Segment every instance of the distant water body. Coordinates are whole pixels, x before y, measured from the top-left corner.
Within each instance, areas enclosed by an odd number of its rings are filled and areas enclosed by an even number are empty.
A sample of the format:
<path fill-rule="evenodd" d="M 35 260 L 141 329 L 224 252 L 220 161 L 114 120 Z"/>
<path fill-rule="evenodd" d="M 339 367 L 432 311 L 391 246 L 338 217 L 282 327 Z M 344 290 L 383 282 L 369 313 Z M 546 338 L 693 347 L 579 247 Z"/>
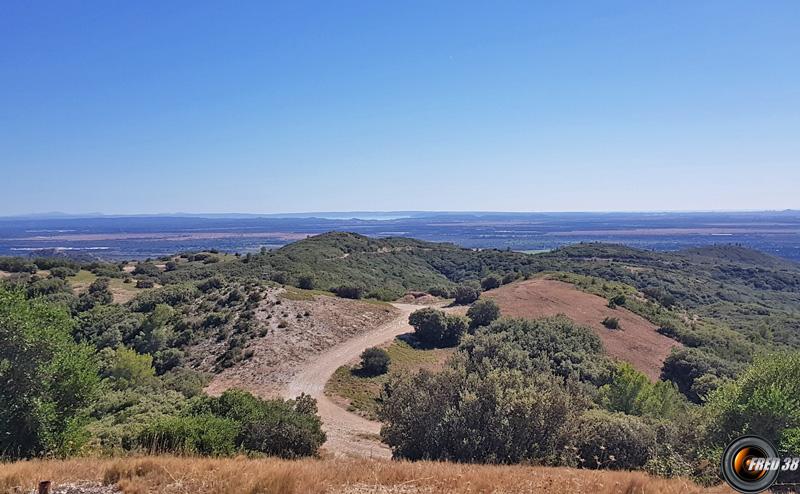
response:
<path fill-rule="evenodd" d="M 611 213 L 320 213 L 323 217 L 296 215 L 262 217 L 252 216 L 223 217 L 179 216 L 67 218 L 0 218 L 0 255 L 34 256 L 41 251 L 54 249 L 67 253 L 110 259 L 136 259 L 165 256 L 179 252 L 215 249 L 226 252 L 252 252 L 263 248 L 272 249 L 309 236 L 330 231 L 348 231 L 374 237 L 402 236 L 440 242 L 449 242 L 468 248 L 494 248 L 533 252 L 549 250 L 571 243 L 592 241 L 619 243 L 642 249 L 672 251 L 690 247 L 718 244 L 738 244 L 800 262 L 800 211 L 782 211 L 778 212 Z"/>

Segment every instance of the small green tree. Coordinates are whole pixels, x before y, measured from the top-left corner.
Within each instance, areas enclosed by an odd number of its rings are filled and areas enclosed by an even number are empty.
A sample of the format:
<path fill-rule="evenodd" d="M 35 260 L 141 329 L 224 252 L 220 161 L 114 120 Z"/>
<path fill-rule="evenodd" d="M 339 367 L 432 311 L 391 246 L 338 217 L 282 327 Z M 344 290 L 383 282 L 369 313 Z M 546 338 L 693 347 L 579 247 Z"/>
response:
<path fill-rule="evenodd" d="M 313 275 L 301 275 L 298 279 L 298 288 L 309 290 L 315 289 L 315 281 Z"/>
<path fill-rule="evenodd" d="M 613 371 L 610 382 L 600 387 L 598 395 L 600 403 L 608 410 L 614 412 L 622 412 L 629 415 L 643 416 L 660 419 L 672 419 L 686 411 L 687 401 L 672 382 L 666 381 L 651 382 L 647 376 L 633 368 L 629 363 L 624 362 L 617 364 Z"/>
<path fill-rule="evenodd" d="M 137 276 L 154 277 L 158 277 L 160 274 L 160 270 L 155 264 L 148 262 L 139 262 L 133 270 L 133 274 Z"/>
<path fill-rule="evenodd" d="M 134 350 L 121 346 L 112 351 L 108 349 L 104 350 L 105 354 L 104 363 L 102 371 L 102 375 L 109 379 L 115 389 L 122 389 L 141 386 L 154 383 L 155 379 L 155 370 L 153 366 L 153 357 L 148 354 L 139 354 Z"/>
<path fill-rule="evenodd" d="M 365 289 L 361 286 L 351 285 L 343 285 L 338 287 L 333 290 L 336 295 L 342 298 L 355 299 L 360 299 L 363 297 Z"/>
<path fill-rule="evenodd" d="M 494 300 L 484 298 L 477 301 L 468 309 L 467 316 L 470 320 L 470 328 L 474 329 L 480 327 L 487 326 L 500 317 L 500 308 Z"/>
<path fill-rule="evenodd" d="M 361 360 L 361 370 L 369 375 L 378 375 L 386 373 L 389 369 L 390 359 L 388 352 L 384 349 L 376 347 L 365 349 L 360 356 Z"/>
<path fill-rule="evenodd" d="M 26 300 L 22 293 L 7 291 L 0 287 L 0 387 L 0 451 L 10 457 L 28 457 L 45 453 L 66 454 L 80 446 L 77 433 L 83 420 L 82 410 L 95 394 L 99 382 L 96 362 L 91 347 L 75 343 L 70 333 L 73 323 L 64 309 L 37 301 Z"/>
<path fill-rule="evenodd" d="M 504 275 L 502 279 L 502 284 L 505 285 L 513 282 L 517 280 L 520 276 L 520 274 L 516 272 L 509 272 Z"/>
<path fill-rule="evenodd" d="M 413 326 L 415 330 L 415 335 L 420 341 L 437 346 L 451 346 L 457 344 L 468 327 L 468 323 L 465 317 L 445 314 L 443 311 L 431 308 L 423 308 L 411 314 L 409 318 L 409 324 Z"/>
<path fill-rule="evenodd" d="M 500 277 L 494 274 L 490 274 L 481 280 L 481 286 L 483 290 L 489 290 L 497 288 L 501 286 L 502 281 Z"/>
<path fill-rule="evenodd" d="M 476 289 L 466 285 L 458 285 L 453 291 L 453 295 L 455 299 L 455 303 L 461 305 L 466 305 L 471 303 L 478 299 L 479 295 L 478 291 Z"/>
<path fill-rule="evenodd" d="M 735 437 L 746 434 L 755 434 L 763 437 L 776 444 L 781 451 L 790 452 L 796 451 L 795 447 L 800 447 L 800 389 L 800 352 L 789 352 L 762 356 L 755 359 L 752 365 L 735 380 L 724 384 L 711 394 L 706 406 L 710 415 L 709 438 L 712 443 L 722 446 Z"/>

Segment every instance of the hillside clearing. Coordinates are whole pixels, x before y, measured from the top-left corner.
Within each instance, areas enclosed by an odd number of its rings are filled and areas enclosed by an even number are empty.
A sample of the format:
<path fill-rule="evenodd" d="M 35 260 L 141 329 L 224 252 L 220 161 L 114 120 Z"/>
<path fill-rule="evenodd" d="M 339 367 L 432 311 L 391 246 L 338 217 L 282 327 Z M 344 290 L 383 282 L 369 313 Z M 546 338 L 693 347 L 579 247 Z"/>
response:
<path fill-rule="evenodd" d="M 346 365 L 339 367 L 326 385 L 325 392 L 328 396 L 351 411 L 373 420 L 377 419 L 378 400 L 383 386 L 388 380 L 390 375 L 397 372 L 415 372 L 421 369 L 439 370 L 447 359 L 454 353 L 455 348 L 437 348 L 425 349 L 412 347 L 409 343 L 398 337 L 386 348 L 391 360 L 388 373 L 376 376 L 366 376 L 359 373 L 356 365 Z"/>
<path fill-rule="evenodd" d="M 607 306 L 607 300 L 601 297 L 580 291 L 570 284 L 548 279 L 534 279 L 514 283 L 486 292 L 483 296 L 491 298 L 497 302 L 501 309 L 503 316 L 533 318 L 545 317 L 563 314 L 577 323 L 590 327 L 601 339 L 607 353 L 612 357 L 629 362 L 638 370 L 644 373 L 653 380 L 658 380 L 664 360 L 672 348 L 681 346 L 680 343 L 658 333 L 655 325 L 640 316 L 620 307 L 612 309 Z M 618 318 L 620 329 L 612 330 L 603 326 L 602 321 L 606 318 Z"/>
<path fill-rule="evenodd" d="M 408 494 L 425 493 L 527 493 L 656 494 L 731 493 L 730 489 L 722 486 L 706 489 L 684 479 L 661 479 L 639 472 L 582 470 L 565 468 L 477 465 L 430 462 L 404 462 L 373 460 L 331 459 L 313 459 L 295 460 L 234 458 L 230 459 L 157 457 L 117 459 L 32 460 L 0 465 L 0 492 L 31 492 L 40 480 L 52 480 L 56 491 L 63 484 L 89 482 L 99 487 L 85 492 L 110 492 L 101 485 L 116 486 L 118 491 L 129 494 L 151 492 L 182 494 L 213 493 L 230 494 L 282 493 Z"/>
<path fill-rule="evenodd" d="M 263 336 L 252 339 L 246 348 L 251 357 L 217 373 L 207 388 L 208 393 L 217 395 L 230 388 L 241 388 L 262 397 L 278 397 L 293 377 L 322 353 L 342 342 L 354 338 L 383 324 L 396 316 L 397 310 L 388 304 L 376 304 L 333 297 L 297 289 L 272 291 L 261 303 L 256 315 L 259 324 L 265 328 Z M 197 367 L 203 370 L 212 370 L 215 357 L 224 351 L 225 341 L 212 341 L 208 340 L 194 347 L 192 354 L 205 357 L 203 361 L 197 363 Z"/>

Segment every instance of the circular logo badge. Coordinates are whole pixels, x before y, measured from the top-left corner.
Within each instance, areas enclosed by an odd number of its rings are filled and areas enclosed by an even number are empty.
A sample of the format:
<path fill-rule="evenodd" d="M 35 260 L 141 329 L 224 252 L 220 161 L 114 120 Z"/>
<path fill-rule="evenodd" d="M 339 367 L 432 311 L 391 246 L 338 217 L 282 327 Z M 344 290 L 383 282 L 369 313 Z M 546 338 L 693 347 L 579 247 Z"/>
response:
<path fill-rule="evenodd" d="M 768 489 L 776 480 L 780 469 L 780 461 L 776 448 L 766 440 L 757 436 L 743 436 L 730 443 L 726 448 L 723 455 L 721 468 L 723 477 L 732 488 L 741 493 L 749 494 L 761 492 Z"/>

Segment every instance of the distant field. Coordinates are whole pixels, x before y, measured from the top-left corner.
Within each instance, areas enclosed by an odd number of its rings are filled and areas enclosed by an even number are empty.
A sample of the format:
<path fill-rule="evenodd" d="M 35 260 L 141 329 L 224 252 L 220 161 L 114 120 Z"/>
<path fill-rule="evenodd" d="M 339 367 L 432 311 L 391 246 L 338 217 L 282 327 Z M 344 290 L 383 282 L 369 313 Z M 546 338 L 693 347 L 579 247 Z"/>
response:
<path fill-rule="evenodd" d="M 32 492 L 40 480 L 52 480 L 54 489 L 82 482 L 80 490 L 67 491 L 89 494 L 137 493 L 153 492 L 179 494 L 316 494 L 329 493 L 352 494 L 512 493 L 529 494 L 534 493 L 654 494 L 732 493 L 730 489 L 721 486 L 705 489 L 685 480 L 656 478 L 640 472 L 584 470 L 545 467 L 472 465 L 434 462 L 402 462 L 373 460 L 317 459 L 292 460 L 235 458 L 230 459 L 156 457 L 141 457 L 121 459 L 34 460 L 0 465 L 0 492 Z"/>
<path fill-rule="evenodd" d="M 136 294 L 146 290 L 135 287 L 135 281 L 130 283 L 124 283 L 122 279 L 112 277 L 109 281 L 109 290 L 111 291 L 115 303 L 124 303 L 130 301 Z M 86 270 L 80 270 L 77 275 L 66 278 L 75 293 L 81 293 L 87 290 L 91 284 L 97 279 L 96 275 Z"/>
<path fill-rule="evenodd" d="M 351 231 L 374 237 L 404 236 L 430 241 L 452 242 L 467 248 L 496 248 L 535 253 L 582 241 L 619 243 L 638 248 L 669 251 L 698 246 L 735 243 L 794 260 L 800 260 L 800 211 L 781 211 L 777 212 L 687 213 L 410 213 L 377 216 L 352 213 L 317 217 L 240 217 L 236 218 L 170 217 L 40 218 L 0 218 L 0 255 L 34 255 L 38 249 L 60 249 L 68 253 L 112 259 L 132 259 L 155 258 L 180 252 L 216 249 L 225 252 L 252 252 L 263 248 L 274 248 L 305 237 L 330 231 Z"/>

